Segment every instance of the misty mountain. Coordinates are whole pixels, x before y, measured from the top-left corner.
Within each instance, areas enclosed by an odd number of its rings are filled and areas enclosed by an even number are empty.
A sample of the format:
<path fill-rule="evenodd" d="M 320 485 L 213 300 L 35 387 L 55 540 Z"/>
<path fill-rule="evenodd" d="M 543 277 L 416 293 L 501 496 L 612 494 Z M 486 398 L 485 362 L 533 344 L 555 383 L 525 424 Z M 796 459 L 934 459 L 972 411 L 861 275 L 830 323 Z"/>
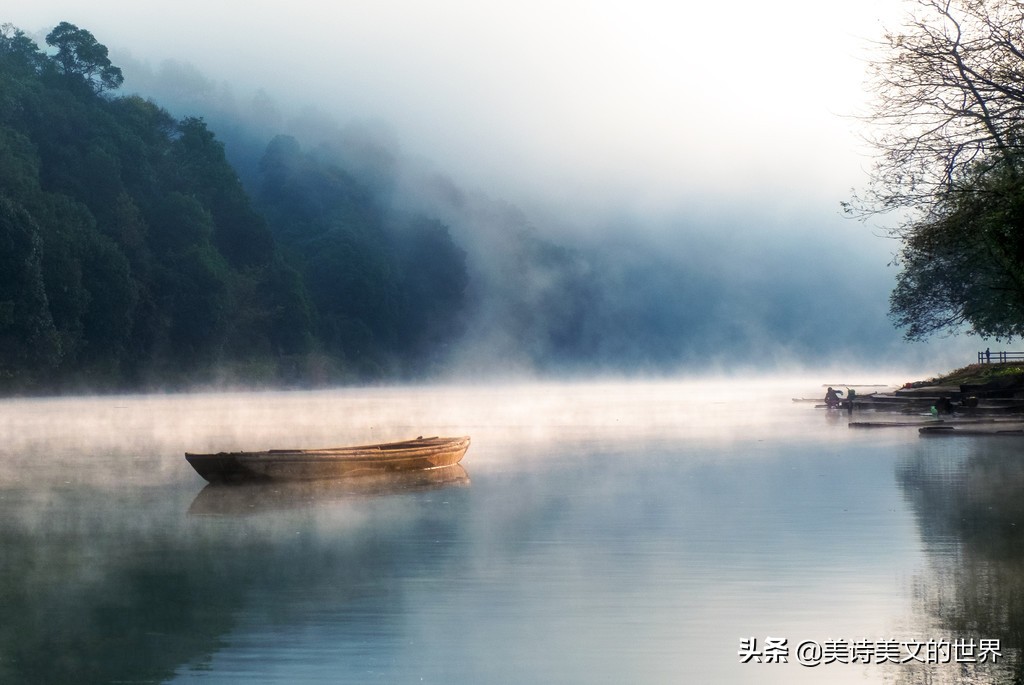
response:
<path fill-rule="evenodd" d="M 255 202 L 225 155 L 224 146 L 204 120 L 191 116 L 176 118 L 151 100 L 109 93 L 120 72 L 88 31 L 64 23 L 46 39 L 58 52 L 51 57 L 18 30 L 6 26 L 0 38 L 0 193 L 0 255 L 5 267 L 0 278 L 0 380 L 9 387 L 122 386 L 233 382 L 327 382 L 422 373 L 445 343 L 457 336 L 465 279 L 464 255 L 451 242 L 445 227 L 419 216 L 385 218 L 376 208 L 371 194 L 341 170 L 271 144 L 259 170 L 264 185 Z"/>
<path fill-rule="evenodd" d="M 269 140 L 283 132 L 350 177 L 382 215 L 409 213 L 431 217 L 447 227 L 457 247 L 465 251 L 468 274 L 463 329 L 447 360 L 447 369 L 489 371 L 497 366 L 519 372 L 663 371 L 684 368 L 710 368 L 736 357 L 745 366 L 812 359 L 841 352 L 863 360 L 881 340 L 889 344 L 894 337 L 884 313 L 888 284 L 865 282 L 852 266 L 849 273 L 793 244 L 749 229 L 750 217 L 738 215 L 731 222 L 703 225 L 689 217 L 670 217 L 666 240 L 651 239 L 657 232 L 641 218 L 618 219 L 572 233 L 532 220 L 523 209 L 462 185 L 427 160 L 408 157 L 385 122 L 339 121 L 311 107 L 289 109 L 261 90 L 247 98 L 234 93 L 230 86 L 204 78 L 196 68 L 173 60 L 155 67 L 124 57 L 128 87 L 153 94 L 175 112 L 199 112 L 223 136 L 228 156 L 249 188 L 258 190 L 258 161 Z M 794 251 L 811 258 L 794 266 Z"/>
<path fill-rule="evenodd" d="M 28 83 L 54 102 L 19 120 L 11 108 L 0 123 L 29 141 L 25 149 L 38 151 L 23 175 L 40 197 L 64 196 L 104 247 L 47 248 L 44 228 L 39 273 L 23 277 L 22 292 L 36 292 L 36 310 L 52 310 L 55 350 L 28 375 L 55 379 L 105 377 L 133 383 L 170 377 L 301 382 L 468 373 L 662 372 L 833 358 L 865 359 L 895 340 L 884 313 L 888 283 L 859 279 L 856 265 L 818 258 L 807 246 L 842 252 L 841 241 L 823 240 L 814 228 L 795 231 L 734 209 L 712 220 L 694 213 L 651 217 L 640 214 L 581 219 L 527 211 L 458 182 L 428 160 L 408 156 L 386 122 L 359 120 L 339 123 L 334 114 L 276 101 L 266 90 L 243 96 L 183 61 L 166 61 L 155 67 L 121 54 L 125 96 L 76 90 L 73 97 L 47 72 L 45 56 L 37 50 L 32 67 L 5 78 Z M 94 252 L 117 262 L 117 288 L 91 283 Z M 119 301 L 114 327 L 88 322 L 106 294 Z M 62 122 L 71 115 L 61 107 L 104 121 L 104 126 Z M 167 150 L 184 150 L 180 169 L 167 169 Z M 45 339 L 51 330 L 42 313 L 33 324 Z M 62 302 L 64 292 L 80 292 L 75 305 Z M 12 185 L 4 196 L 24 210 Z M 101 337 L 122 331 L 100 346 L 85 333 Z M 8 35 L 8 66 L 14 63 Z M 60 282 L 74 273 L 71 288 Z"/>

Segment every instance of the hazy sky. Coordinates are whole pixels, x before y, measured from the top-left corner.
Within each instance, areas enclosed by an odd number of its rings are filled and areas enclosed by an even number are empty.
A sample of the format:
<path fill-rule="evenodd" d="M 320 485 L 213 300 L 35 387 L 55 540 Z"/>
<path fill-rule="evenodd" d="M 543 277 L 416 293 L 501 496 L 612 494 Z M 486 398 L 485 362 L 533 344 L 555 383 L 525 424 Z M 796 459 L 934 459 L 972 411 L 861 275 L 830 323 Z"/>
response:
<path fill-rule="evenodd" d="M 405 149 L 429 157 L 461 179 L 474 179 L 484 189 L 544 196 L 554 185 L 569 202 L 669 209 L 712 195 L 798 205 L 810 198 L 827 198 L 834 205 L 862 180 L 863 159 L 850 115 L 862 108 L 865 41 L 879 34 L 879 18 L 900 5 L 896 0 L 828 3 L 806 0 L 711 2 L 644 0 L 521 0 L 496 2 L 460 0 L 353 0 L 328 3 L 305 0 L 180 0 L 172 4 L 105 0 L 17 0 L 6 3 L 5 18 L 28 31 L 47 29 L 64 19 L 92 31 L 101 42 L 157 64 L 167 58 L 191 62 L 211 78 L 228 81 L 242 93 L 257 86 L 294 98 L 295 103 L 315 102 L 337 116 L 380 117 L 393 124 Z"/>
<path fill-rule="evenodd" d="M 405 153 L 430 159 L 462 185 L 538 210 L 544 208 L 585 230 L 623 218 L 661 233 L 735 225 L 746 240 L 736 249 L 755 260 L 762 246 L 792 250 L 791 263 L 834 261 L 844 277 L 862 278 L 872 294 L 856 306 L 873 308 L 869 315 L 884 319 L 895 270 L 888 265 L 896 243 L 876 237 L 870 227 L 841 217 L 838 204 L 864 183 L 870 160 L 856 115 L 866 109 L 865 68 L 871 42 L 903 15 L 900 0 L 863 0 L 841 3 L 806 0 L 707 2 L 648 0 L 432 0 L 341 0 L 333 3 L 308 0 L 180 0 L 172 4 L 103 0 L 16 0 L 6 3 L 2 18 L 30 32 L 46 31 L 63 19 L 90 30 L 100 42 L 156 67 L 167 58 L 192 63 L 207 77 L 227 83 L 242 98 L 261 88 L 295 110 L 312 103 L 337 120 L 380 119 L 391 125 Z M 943 345 L 973 349 L 978 341 L 960 339 Z M 831 303 L 819 299 L 807 306 L 825 308 Z"/>

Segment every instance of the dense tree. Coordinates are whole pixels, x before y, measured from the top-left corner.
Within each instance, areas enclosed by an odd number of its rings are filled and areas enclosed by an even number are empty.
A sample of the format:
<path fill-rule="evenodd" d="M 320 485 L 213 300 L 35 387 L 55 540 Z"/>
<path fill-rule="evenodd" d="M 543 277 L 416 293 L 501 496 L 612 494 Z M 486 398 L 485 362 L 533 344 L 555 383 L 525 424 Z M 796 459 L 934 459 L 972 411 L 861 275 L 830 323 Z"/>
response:
<path fill-rule="evenodd" d="M 456 321 L 462 311 L 467 280 L 465 253 L 455 246 L 445 225 L 417 216 L 386 219 L 372 192 L 340 166 L 340 162 L 328 148 L 305 152 L 294 138 L 280 135 L 270 142 L 260 165 L 260 186 L 256 197 L 283 249 L 291 256 L 303 276 L 317 314 L 319 336 L 328 349 L 343 358 L 356 361 L 365 371 L 408 370 L 436 357 L 461 331 Z"/>
<path fill-rule="evenodd" d="M 56 48 L 57 52 L 53 59 L 61 74 L 69 78 L 78 78 L 88 84 L 97 92 L 115 90 L 121 86 L 124 80 L 121 69 L 111 64 L 106 46 L 98 43 L 92 33 L 67 22 L 62 22 L 46 36 L 47 44 Z"/>
<path fill-rule="evenodd" d="M 109 238 L 98 233 L 90 233 L 82 246 L 80 256 L 83 286 L 87 288 L 88 300 L 86 309 L 82 316 L 83 360 L 90 366 L 94 366 L 111 373 L 119 373 L 119 367 L 129 346 L 139 286 L 132 276 L 129 261 L 119 247 Z"/>
<path fill-rule="evenodd" d="M 890 303 L 893 317 L 911 339 L 923 338 L 945 329 L 1001 338 L 1024 335 L 1024 87 L 1024 5 L 1010 0 L 919 0 L 902 29 L 886 34 L 883 57 L 874 65 L 875 108 L 870 118 L 875 127 L 874 146 L 880 152 L 868 193 L 846 205 L 849 212 L 895 213 L 898 218 L 890 230 L 903 243 L 897 259 L 901 268 Z"/>
<path fill-rule="evenodd" d="M 395 372 L 412 373 L 456 335 L 466 281 L 465 257 L 442 224 L 419 217 L 388 217 L 378 203 L 379 181 L 370 189 L 342 168 L 328 147 L 309 153 L 287 138 L 274 139 L 261 166 L 259 208 L 251 201 L 217 136 L 199 116 L 177 120 L 155 103 L 136 96 L 114 97 L 123 77 L 92 34 L 65 21 L 46 37 L 55 52 L 48 57 L 17 28 L 0 26 L 0 387 L 71 383 L 122 384 L 187 381 L 237 371 L 237 378 L 302 380 L 312 369 L 320 380 Z"/>
<path fill-rule="evenodd" d="M 463 316 L 468 277 L 465 266 L 466 253 L 453 242 L 448 227 L 437 220 L 419 216 L 408 218 L 394 229 L 398 234 L 397 264 L 400 275 L 401 305 L 403 314 L 398 333 L 408 349 L 420 359 L 428 360 L 439 355 L 446 345 L 459 338 L 463 331 Z"/>
<path fill-rule="evenodd" d="M 271 234 L 262 217 L 253 210 L 236 173 L 228 163 L 222 145 L 200 118 L 188 117 L 181 122 L 170 150 L 171 156 L 175 163 L 174 182 L 178 189 L 200 199 L 203 205 L 209 208 L 214 226 L 214 240 L 221 251 L 233 265 L 238 267 L 264 265 L 272 258 L 274 248 Z"/>
<path fill-rule="evenodd" d="M 38 227 L 26 211 L 0 196 L 0 380 L 5 381 L 24 375 L 26 370 L 32 373 L 46 373 L 55 368 L 60 358 L 60 344 L 49 306 L 42 271 L 42 241 Z"/>
<path fill-rule="evenodd" d="M 45 57 L 34 41 L 21 30 L 8 23 L 0 25 L 0 61 L 4 63 L 5 70 L 39 72 L 47 62 Z"/>
<path fill-rule="evenodd" d="M 4 350 L 0 382 L 22 384 L 69 381 L 131 384 L 142 378 L 195 377 L 217 364 L 240 362 L 259 356 L 271 369 L 283 356 L 304 354 L 312 348 L 312 321 L 302 281 L 279 257 L 265 221 L 252 207 L 214 134 L 197 118 L 176 121 L 156 105 L 136 97 L 115 98 L 104 92 L 121 84 L 120 70 L 108 63 L 107 50 L 88 32 L 63 22 L 47 38 L 57 53 L 47 58 L 19 29 L 0 27 L 0 259 L 4 266 L 0 291 L 0 347 Z"/>
<path fill-rule="evenodd" d="M 979 175 L 970 191 L 949 193 L 928 219 L 919 221 L 914 230 L 906 235 L 902 254 L 902 269 L 891 299 L 892 309 L 898 324 L 906 329 L 909 339 L 919 339 L 943 330 L 956 330 L 965 326 L 978 335 L 1005 338 L 1021 335 L 1024 330 L 1024 184 L 1008 167 L 997 167 Z"/>

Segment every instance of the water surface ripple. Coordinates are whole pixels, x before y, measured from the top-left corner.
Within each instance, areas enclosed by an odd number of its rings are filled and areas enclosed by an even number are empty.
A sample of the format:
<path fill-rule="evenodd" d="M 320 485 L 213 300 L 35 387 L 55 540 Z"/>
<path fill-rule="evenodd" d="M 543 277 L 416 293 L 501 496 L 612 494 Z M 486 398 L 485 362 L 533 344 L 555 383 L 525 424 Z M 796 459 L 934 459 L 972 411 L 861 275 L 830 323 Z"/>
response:
<path fill-rule="evenodd" d="M 847 417 L 790 400 L 822 389 L 812 383 L 667 381 L 397 387 L 294 392 L 253 392 L 9 400 L 0 402 L 0 516 L 0 683 L 698 683 L 1000 683 L 1019 678 L 1024 588 L 1024 454 L 1015 439 L 921 439 L 912 427 L 859 432 L 846 427 Z M 183 452 L 363 444 L 430 434 L 474 436 L 462 468 L 445 478 L 372 485 L 209 487 L 186 465 Z M 841 647 L 859 641 L 913 642 L 999 639 L 998 663 L 845 663 Z M 754 638 L 760 651 L 769 637 L 787 639 L 787 663 L 743 663 L 743 641 Z M 796 645 L 806 641 L 832 645 L 833 662 L 811 667 L 797 664 Z"/>

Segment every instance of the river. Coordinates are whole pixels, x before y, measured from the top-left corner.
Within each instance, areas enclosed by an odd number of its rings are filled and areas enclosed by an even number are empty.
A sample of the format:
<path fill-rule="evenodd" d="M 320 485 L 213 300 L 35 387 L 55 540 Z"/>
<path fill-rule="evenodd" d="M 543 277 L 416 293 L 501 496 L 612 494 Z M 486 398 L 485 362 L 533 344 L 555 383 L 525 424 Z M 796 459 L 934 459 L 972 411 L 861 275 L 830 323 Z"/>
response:
<path fill-rule="evenodd" d="M 18 399 L 0 401 L 0 683 L 634 683 L 1003 683 L 1020 677 L 1024 595 L 1024 454 L 1016 438 L 921 438 L 913 428 L 850 429 L 845 415 L 791 399 L 824 394 L 819 382 L 789 381 L 611 381 L 418 386 L 279 392 L 239 392 Z M 474 440 L 460 468 L 435 478 L 412 478 L 386 485 L 208 487 L 185 462 L 183 452 L 328 446 L 432 435 L 465 435 Z"/>

